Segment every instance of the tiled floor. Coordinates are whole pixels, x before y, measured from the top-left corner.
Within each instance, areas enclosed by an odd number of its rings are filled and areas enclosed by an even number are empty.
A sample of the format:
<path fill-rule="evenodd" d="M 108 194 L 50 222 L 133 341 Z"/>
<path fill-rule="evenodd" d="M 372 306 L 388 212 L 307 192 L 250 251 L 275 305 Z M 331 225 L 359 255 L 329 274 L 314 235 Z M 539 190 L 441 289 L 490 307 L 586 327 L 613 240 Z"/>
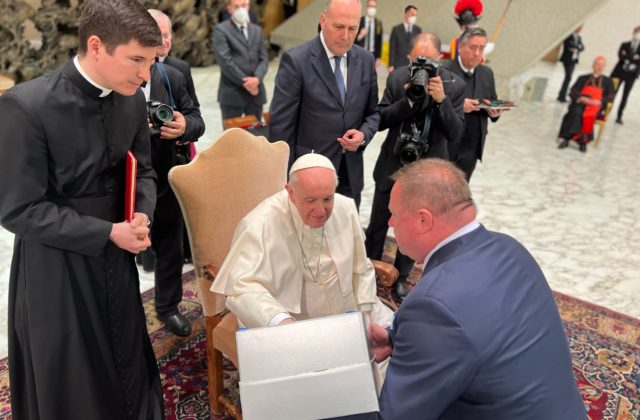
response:
<path fill-rule="evenodd" d="M 510 234 L 522 242 L 539 261 L 553 289 L 636 317 L 640 317 L 640 176 L 638 161 L 640 157 L 640 114 L 639 87 L 632 92 L 626 112 L 625 125 L 610 124 L 599 147 L 582 154 L 574 147 L 562 150 L 556 149 L 556 136 L 566 106 L 554 101 L 563 76 L 561 66 L 540 63 L 531 73 L 537 76 L 548 77 L 549 81 L 543 102 L 521 102 L 517 108 L 502 117 L 498 123 L 491 124 L 483 163 L 479 165 L 470 184 L 479 210 L 479 220 L 489 228 Z M 221 118 L 216 99 L 219 68 L 194 68 L 194 78 L 207 128 L 205 135 L 198 145 L 200 149 L 210 146 L 221 131 Z M 8 281 L 13 239 L 12 235 L 0 227 L 0 356 L 6 355 Z M 360 217 L 364 226 L 368 223 L 373 192 L 372 169 L 386 131 L 378 134 L 365 153 L 365 187 Z M 271 97 L 277 65 L 274 61 L 266 78 L 268 96 Z M 153 287 L 153 277 L 141 272 L 141 290 Z"/>

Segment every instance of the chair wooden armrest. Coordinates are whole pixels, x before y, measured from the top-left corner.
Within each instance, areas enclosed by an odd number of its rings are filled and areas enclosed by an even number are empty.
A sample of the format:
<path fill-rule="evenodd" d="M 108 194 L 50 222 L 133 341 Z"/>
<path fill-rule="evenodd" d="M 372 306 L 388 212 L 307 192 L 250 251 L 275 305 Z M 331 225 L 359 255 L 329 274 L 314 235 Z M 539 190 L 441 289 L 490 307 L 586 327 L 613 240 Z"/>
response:
<path fill-rule="evenodd" d="M 382 261 L 376 260 L 371 259 L 371 262 L 374 267 L 376 274 L 376 279 L 378 284 L 384 287 L 392 287 L 396 282 L 399 276 L 398 270 L 392 265 L 388 263 Z"/>
<path fill-rule="evenodd" d="M 216 277 L 219 272 L 220 268 L 214 266 L 210 264 L 208 264 L 203 267 L 203 274 L 206 279 L 212 282 L 214 281 Z"/>
<path fill-rule="evenodd" d="M 236 128 L 243 128 L 241 129 L 247 128 L 257 123 L 257 118 L 253 115 L 245 115 L 247 116 L 242 116 L 230 118 L 223 120 L 223 125 L 225 129 Z"/>

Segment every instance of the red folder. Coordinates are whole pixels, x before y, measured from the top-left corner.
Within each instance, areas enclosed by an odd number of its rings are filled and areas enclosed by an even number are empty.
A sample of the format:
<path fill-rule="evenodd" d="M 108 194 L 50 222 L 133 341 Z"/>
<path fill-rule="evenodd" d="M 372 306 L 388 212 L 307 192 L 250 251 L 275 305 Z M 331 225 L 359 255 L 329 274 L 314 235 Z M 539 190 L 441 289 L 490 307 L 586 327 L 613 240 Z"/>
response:
<path fill-rule="evenodd" d="M 126 222 L 130 222 L 133 220 L 135 211 L 136 187 L 137 177 L 137 159 L 133 153 L 129 150 L 126 157 L 126 167 L 125 190 L 125 201 L 124 214 Z"/>

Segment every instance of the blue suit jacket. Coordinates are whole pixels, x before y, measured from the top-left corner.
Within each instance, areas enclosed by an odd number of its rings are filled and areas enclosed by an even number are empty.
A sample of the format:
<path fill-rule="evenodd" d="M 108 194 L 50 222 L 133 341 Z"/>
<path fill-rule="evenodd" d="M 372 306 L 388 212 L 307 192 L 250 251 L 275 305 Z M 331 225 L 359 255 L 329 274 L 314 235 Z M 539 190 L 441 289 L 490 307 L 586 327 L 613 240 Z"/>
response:
<path fill-rule="evenodd" d="M 334 74 L 319 36 L 312 40 L 285 52 L 282 57 L 276 78 L 274 93 L 270 107 L 269 141 L 285 140 L 290 146 L 290 166 L 296 158 L 313 150 L 329 158 L 338 171 L 343 149 L 336 139 L 343 136 L 348 129 L 357 129 L 364 133 L 366 143 L 370 142 L 377 130 L 380 117 L 376 111 L 378 87 L 373 54 L 356 45 L 347 53 L 347 82 L 346 105 L 342 104 Z M 363 146 L 358 151 L 345 153 L 350 185 L 354 193 L 363 189 Z"/>
<path fill-rule="evenodd" d="M 511 237 L 488 231 L 483 226 L 449 243 L 437 251 L 429 261 L 422 278 L 396 313 L 390 334 L 393 350 L 380 400 L 380 416 L 386 419 L 586 419 L 586 412 L 574 379 L 568 345 L 553 295 L 539 266 L 526 249 Z"/>

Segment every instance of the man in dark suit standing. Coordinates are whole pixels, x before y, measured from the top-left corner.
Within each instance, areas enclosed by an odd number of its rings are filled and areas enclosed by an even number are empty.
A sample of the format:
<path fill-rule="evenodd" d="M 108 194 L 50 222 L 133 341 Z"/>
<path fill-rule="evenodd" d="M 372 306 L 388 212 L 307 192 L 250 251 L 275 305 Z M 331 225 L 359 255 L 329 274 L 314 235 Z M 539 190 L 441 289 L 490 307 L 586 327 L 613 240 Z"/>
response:
<path fill-rule="evenodd" d="M 149 13 L 154 17 L 161 31 L 163 41 L 162 46 L 158 49 L 157 56 L 158 61 L 171 66 L 179 70 L 185 76 L 187 90 L 196 108 L 199 109 L 200 105 L 196 94 L 190 66 L 186 61 L 169 55 L 172 45 L 172 26 L 170 18 L 164 13 L 156 9 L 148 9 Z M 151 269 L 155 263 L 155 258 L 151 248 L 143 253 L 139 254 L 143 266 L 145 270 Z M 186 230 L 185 228 L 183 235 L 183 252 L 185 261 L 191 261 L 191 252 Z M 189 151 L 189 161 L 195 156 L 196 150 L 193 142 L 199 139 L 190 139 L 185 145 L 188 143 Z"/>
<path fill-rule="evenodd" d="M 429 146 L 419 158 L 432 157 L 448 159 L 447 143 L 458 140 L 464 129 L 464 118 L 463 107 L 465 92 L 464 82 L 444 67 L 438 68 L 438 77 L 429 77 L 426 95 L 419 101 L 414 101 L 408 98 L 407 89 L 410 82 L 410 66 L 401 66 L 389 75 L 383 97 L 378 107 L 381 118 L 379 130 L 389 129 L 388 134 L 382 146 L 373 174 L 376 184 L 370 221 L 366 233 L 366 248 L 368 257 L 380 260 L 383 253 L 390 214 L 388 208 L 390 193 L 393 183 L 391 176 L 404 164 L 401 160 L 398 139 L 401 132 L 412 134 L 412 123 L 420 130 L 420 140 Z M 440 56 L 441 42 L 435 34 L 425 32 L 415 36 L 410 56 L 413 63 L 419 56 L 428 58 L 437 62 Z M 396 294 L 402 300 L 408 293 L 407 278 L 415 261 L 398 251 L 394 264 L 400 273 L 396 287 Z"/>
<path fill-rule="evenodd" d="M 560 60 L 563 64 L 565 72 L 565 77 L 558 95 L 557 100 L 562 103 L 566 102 L 566 97 L 568 89 L 575 66 L 578 62 L 580 52 L 584 50 L 584 47 L 581 38 L 579 34 L 583 26 L 579 26 L 576 30 L 565 39 L 563 43 L 563 51 Z"/>
<path fill-rule="evenodd" d="M 337 192 L 352 198 L 359 207 L 361 191 L 364 185 L 363 168 L 363 150 L 378 129 L 379 116 L 376 110 L 378 88 L 373 55 L 353 43 L 357 33 L 361 7 L 358 0 L 330 0 L 320 17 L 321 33 L 312 40 L 285 52 L 282 57 L 276 78 L 274 94 L 271 104 L 269 135 L 271 141 L 285 140 L 290 146 L 290 164 L 301 155 L 314 151 L 328 157 L 337 169 L 340 182 Z"/>
<path fill-rule="evenodd" d="M 487 42 L 487 35 L 485 30 L 477 26 L 464 32 L 461 36 L 459 42 L 459 58 L 448 63 L 448 67 L 452 72 L 465 81 L 466 89 L 464 105 L 465 119 L 465 128 L 461 140 L 450 144 L 449 149 L 449 159 L 464 171 L 469 182 L 478 160 L 482 160 L 485 140 L 488 131 L 487 127 L 489 118 L 493 123 L 497 121 L 503 110 L 477 108 L 481 103 L 488 104 L 492 100 L 497 99 L 494 77 L 492 70 L 481 63 L 484 57 L 484 49 Z"/>
<path fill-rule="evenodd" d="M 640 74 L 640 26 L 635 28 L 632 40 L 621 44 L 618 53 L 619 60 L 611 74 L 611 78 L 619 78 L 619 83 L 616 89 L 616 95 L 620 85 L 624 84 L 623 96 L 618 108 L 616 123 L 623 124 L 622 117 L 630 92 L 636 80 Z"/>
<path fill-rule="evenodd" d="M 262 119 L 263 106 L 266 101 L 266 91 L 262 81 L 268 70 L 268 58 L 262 34 L 262 28 L 250 22 L 248 13 L 249 5 L 248 0 L 230 0 L 226 10 L 233 16 L 229 19 L 215 26 L 213 38 L 213 46 L 216 62 L 220 66 L 221 72 L 218 94 L 218 101 L 220 105 L 223 119 L 247 115 L 255 115 L 258 120 Z"/>
<path fill-rule="evenodd" d="M 394 27 L 393 28 L 390 36 L 389 53 L 389 72 L 391 72 L 397 67 L 403 66 L 408 64 L 408 55 L 411 49 L 412 38 L 422 32 L 421 28 L 415 24 L 417 19 L 417 7 L 413 5 L 409 5 L 405 7 L 404 22 Z"/>
<path fill-rule="evenodd" d="M 509 236 L 485 229 L 476 219 L 476 209 L 463 173 L 449 162 L 438 159 L 425 159 L 404 167 L 396 174 L 390 202 L 391 224 L 401 251 L 424 264 L 422 278 L 397 311 L 388 330 L 371 323 L 369 333 L 373 343 L 374 358 L 379 361 L 391 355 L 380 397 L 380 419 L 524 419 L 586 419 L 586 411 L 573 376 L 570 351 L 553 294 L 537 262 L 521 244 Z"/>
<path fill-rule="evenodd" d="M 376 0 L 367 0 L 367 6 L 366 15 L 361 17 L 357 35 L 355 43 L 373 54 L 376 60 L 376 67 L 380 60 L 382 49 L 382 39 L 383 31 L 382 20 L 375 18 L 377 4 Z"/>
<path fill-rule="evenodd" d="M 155 302 L 158 319 L 165 323 L 170 331 L 179 336 L 188 336 L 191 331 L 190 321 L 179 312 L 178 305 L 182 298 L 183 233 L 184 227 L 180 206 L 168 182 L 168 172 L 174 165 L 186 163 L 187 159 L 184 154 L 189 150 L 179 146 L 182 142 L 197 139 L 203 135 L 205 127 L 199 110 L 194 104 L 187 90 L 187 84 L 184 76 L 179 70 L 158 61 L 152 68 L 150 82 L 143 89 L 147 100 L 157 101 L 172 107 L 174 119 L 163 123 L 159 130 L 151 129 L 151 149 L 152 165 L 158 177 L 157 188 L 157 201 L 151 231 L 152 247 L 156 254 L 155 275 Z"/>

